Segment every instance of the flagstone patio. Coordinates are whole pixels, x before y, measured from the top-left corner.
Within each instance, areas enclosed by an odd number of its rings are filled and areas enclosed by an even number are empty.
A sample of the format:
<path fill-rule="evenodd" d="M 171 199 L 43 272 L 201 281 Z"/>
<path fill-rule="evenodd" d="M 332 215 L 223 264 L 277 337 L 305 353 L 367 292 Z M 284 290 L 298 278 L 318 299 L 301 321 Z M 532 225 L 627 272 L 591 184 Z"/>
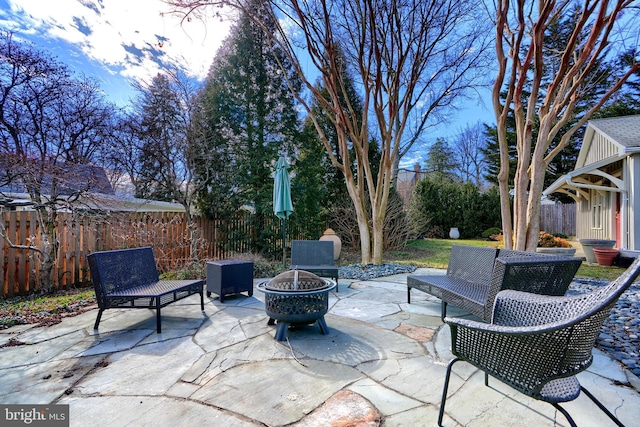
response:
<path fill-rule="evenodd" d="M 148 310 L 106 310 L 97 332 L 92 329 L 97 309 L 65 320 L 60 324 L 42 328 L 23 325 L 0 331 L 0 345 L 15 339 L 24 345 L 0 347 L 0 403 L 69 404 L 71 426 L 192 426 L 200 424 L 228 426 L 435 426 L 447 361 L 451 359 L 448 330 L 440 321 L 440 301 L 421 292 L 412 297 L 412 304 L 406 304 L 406 274 L 365 281 L 340 280 L 340 292 L 330 294 L 330 311 L 325 317 L 330 333 L 322 336 L 317 325 L 290 329 L 287 342 L 274 341 L 275 327 L 267 325 L 262 294 L 228 296 L 223 304 L 214 296 L 206 301 L 204 313 L 200 311 L 197 295 L 163 308 L 162 334 L 155 333 L 155 312 Z M 551 405 L 530 399 L 493 379 L 485 388 L 483 374 L 462 362 L 454 368 L 444 425 L 449 426 L 484 426 L 507 425 L 566 426 L 568 422 Z M 593 366 L 578 378 L 627 425 L 633 425 L 640 416 L 639 379 L 597 349 Z M 580 426 L 611 426 L 611 421 L 584 396 L 564 405 Z M 433 274 L 436 270 L 422 269 L 415 274 Z M 449 315 L 465 315 L 451 306 Z"/>

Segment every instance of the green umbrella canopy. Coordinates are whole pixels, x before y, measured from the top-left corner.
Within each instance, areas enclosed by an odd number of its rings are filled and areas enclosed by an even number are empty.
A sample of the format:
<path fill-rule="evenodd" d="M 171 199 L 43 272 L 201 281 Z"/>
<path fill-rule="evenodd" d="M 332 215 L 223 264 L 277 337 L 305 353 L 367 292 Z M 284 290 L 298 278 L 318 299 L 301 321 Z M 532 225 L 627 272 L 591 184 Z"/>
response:
<path fill-rule="evenodd" d="M 285 158 L 281 156 L 278 160 L 275 167 L 273 199 L 273 204 L 274 214 L 281 219 L 286 219 L 293 211 L 293 206 L 291 198 L 290 182 L 289 171 L 288 173 L 289 166 Z"/>

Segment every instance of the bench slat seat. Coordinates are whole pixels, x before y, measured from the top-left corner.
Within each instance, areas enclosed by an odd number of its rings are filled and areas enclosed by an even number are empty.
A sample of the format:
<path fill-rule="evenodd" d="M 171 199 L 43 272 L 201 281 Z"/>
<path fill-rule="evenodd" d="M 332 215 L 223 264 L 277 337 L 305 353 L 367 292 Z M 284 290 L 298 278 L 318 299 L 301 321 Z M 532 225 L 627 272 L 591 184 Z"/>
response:
<path fill-rule="evenodd" d="M 201 310 L 204 311 L 204 281 L 200 279 L 194 280 L 160 280 L 151 247 L 109 251 L 96 252 L 87 256 L 99 310 L 93 329 L 98 329 L 103 311 L 110 308 L 144 308 L 156 310 L 156 317 L 157 333 L 161 333 L 161 308 L 169 304 L 196 294 L 200 294 Z"/>
<path fill-rule="evenodd" d="M 197 291 L 190 294 L 199 293 L 199 285 L 197 281 L 189 280 L 168 280 L 139 286 L 129 289 L 125 289 L 111 293 L 110 298 L 119 297 L 126 297 L 143 298 L 147 297 L 152 298 L 159 296 L 163 297 L 169 294 L 185 292 L 192 290 Z"/>

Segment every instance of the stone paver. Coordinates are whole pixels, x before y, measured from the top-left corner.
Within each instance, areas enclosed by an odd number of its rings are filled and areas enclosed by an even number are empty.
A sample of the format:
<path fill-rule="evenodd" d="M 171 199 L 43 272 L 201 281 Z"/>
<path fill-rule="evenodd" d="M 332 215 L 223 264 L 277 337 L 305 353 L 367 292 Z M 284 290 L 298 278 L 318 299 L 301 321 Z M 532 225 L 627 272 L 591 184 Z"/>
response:
<path fill-rule="evenodd" d="M 10 342 L 24 345 L 0 347 L 0 403 L 69 404 L 71 426 L 186 426 L 211 425 L 247 427 L 291 425 L 296 427 L 335 426 L 388 427 L 435 426 L 447 363 L 452 359 L 449 329 L 440 322 L 440 301 L 422 292 L 412 291 L 412 304 L 406 304 L 406 274 L 366 281 L 346 280 L 329 297 L 328 335 L 322 335 L 317 324 L 292 328 L 285 342 L 274 341 L 275 327 L 267 324 L 262 294 L 230 296 L 221 304 L 217 297 L 207 298 L 204 313 L 199 310 L 199 295 L 188 298 L 163 309 L 163 334 L 155 334 L 155 313 L 150 310 L 106 310 L 98 332 L 93 329 L 97 309 L 62 321 L 59 325 L 41 328 L 24 325 L 0 331 L 0 346 Z M 444 420 L 445 426 L 567 426 L 566 420 L 551 405 L 528 398 L 494 379 L 486 388 L 483 374 L 467 363 L 459 362 L 454 366 Z M 639 380 L 605 354 L 594 349 L 594 364 L 579 376 L 580 381 L 597 396 L 629 426 L 640 418 Z M 580 427 L 613 425 L 584 395 L 565 405 Z M 415 274 L 444 274 L 444 270 L 420 269 Z M 466 316 L 450 305 L 448 315 Z"/>

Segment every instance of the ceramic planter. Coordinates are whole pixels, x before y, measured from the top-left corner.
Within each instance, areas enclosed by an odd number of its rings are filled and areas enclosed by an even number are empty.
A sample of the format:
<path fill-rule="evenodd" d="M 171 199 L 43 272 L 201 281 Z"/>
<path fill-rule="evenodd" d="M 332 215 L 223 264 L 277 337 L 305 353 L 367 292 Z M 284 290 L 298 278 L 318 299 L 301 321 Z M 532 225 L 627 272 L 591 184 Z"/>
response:
<path fill-rule="evenodd" d="M 619 252 L 618 249 L 608 248 L 593 248 L 593 252 L 597 261 L 599 265 L 605 266 L 609 266 L 613 265 L 613 263 Z"/>
<path fill-rule="evenodd" d="M 449 235 L 451 239 L 459 239 L 460 235 L 459 231 L 457 227 L 452 227 L 450 230 Z"/>
<path fill-rule="evenodd" d="M 334 260 L 337 260 L 339 258 L 341 251 L 341 247 L 342 245 L 341 240 L 332 228 L 328 228 L 322 235 L 319 240 L 324 241 L 332 241 L 334 248 Z"/>

